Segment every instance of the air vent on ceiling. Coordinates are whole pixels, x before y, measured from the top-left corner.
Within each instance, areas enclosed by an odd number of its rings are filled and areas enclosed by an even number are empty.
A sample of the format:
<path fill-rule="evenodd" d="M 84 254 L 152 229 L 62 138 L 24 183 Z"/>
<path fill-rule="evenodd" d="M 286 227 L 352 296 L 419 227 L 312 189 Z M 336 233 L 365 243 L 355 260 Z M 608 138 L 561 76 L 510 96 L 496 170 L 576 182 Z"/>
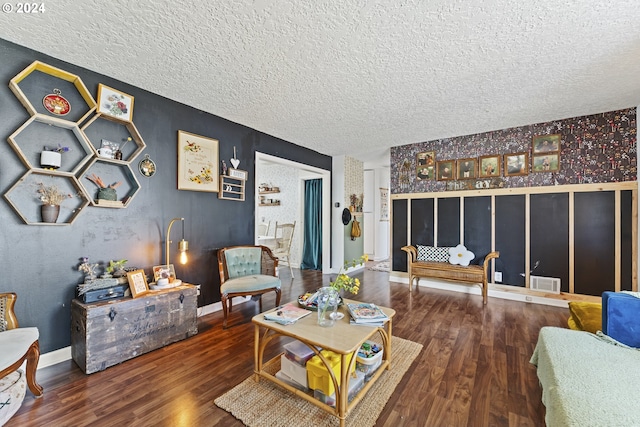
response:
<path fill-rule="evenodd" d="M 531 275 L 530 278 L 530 289 L 539 291 L 548 292 L 559 294 L 560 290 L 561 280 L 558 278 L 535 276 Z"/>

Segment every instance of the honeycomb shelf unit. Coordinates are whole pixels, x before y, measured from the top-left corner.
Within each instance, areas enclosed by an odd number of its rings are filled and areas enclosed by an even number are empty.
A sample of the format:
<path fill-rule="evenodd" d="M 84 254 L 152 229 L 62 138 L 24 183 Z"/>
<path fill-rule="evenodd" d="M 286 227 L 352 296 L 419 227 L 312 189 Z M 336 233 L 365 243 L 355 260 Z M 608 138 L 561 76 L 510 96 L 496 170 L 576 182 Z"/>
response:
<path fill-rule="evenodd" d="M 78 76 L 39 61 L 35 61 L 10 80 L 9 87 L 31 116 L 39 113 L 46 116 L 55 117 L 80 124 L 96 110 L 96 102 L 82 81 Z M 63 115 L 55 114 L 46 109 L 43 103 L 44 97 L 55 92 L 56 88 L 68 102 L 70 106 L 70 113 Z"/>
<path fill-rule="evenodd" d="M 62 163 L 59 171 L 76 174 L 95 154 L 87 139 L 76 123 L 36 113 L 11 135 L 8 137 L 8 141 L 25 166 L 30 169 L 40 169 L 39 157 L 45 146 L 55 147 L 59 145 L 69 147 L 70 151 L 62 154 Z"/>
<path fill-rule="evenodd" d="M 59 226 L 72 224 L 80 213 L 89 205 L 89 198 L 75 176 L 69 172 L 38 170 L 33 169 L 26 172 L 4 195 L 5 199 L 23 221 L 29 225 L 44 225 Z M 38 208 L 41 204 L 38 200 L 38 183 L 48 186 L 55 185 L 62 192 L 72 195 L 61 204 L 59 222 L 53 223 L 41 222 Z"/>
<path fill-rule="evenodd" d="M 132 170 L 129 163 L 121 161 L 101 158 L 94 158 L 87 166 L 79 176 L 79 180 L 89 198 L 92 206 L 114 208 L 124 208 L 128 206 L 135 196 L 141 187 Z M 98 176 L 103 180 L 106 185 L 112 185 L 118 182 L 122 183 L 115 189 L 118 195 L 118 199 L 114 201 L 105 200 L 97 198 L 98 187 L 90 181 L 87 177 L 92 175 Z M 96 197 L 92 197 L 95 193 Z"/>
<path fill-rule="evenodd" d="M 101 146 L 103 140 L 105 140 L 116 143 L 120 146 L 122 153 L 122 161 L 126 163 L 131 163 L 146 147 L 145 143 L 133 122 L 120 119 L 98 112 L 81 127 L 82 132 L 84 133 L 96 155 L 99 156 L 98 150 Z M 128 137 L 132 140 L 127 142 Z"/>

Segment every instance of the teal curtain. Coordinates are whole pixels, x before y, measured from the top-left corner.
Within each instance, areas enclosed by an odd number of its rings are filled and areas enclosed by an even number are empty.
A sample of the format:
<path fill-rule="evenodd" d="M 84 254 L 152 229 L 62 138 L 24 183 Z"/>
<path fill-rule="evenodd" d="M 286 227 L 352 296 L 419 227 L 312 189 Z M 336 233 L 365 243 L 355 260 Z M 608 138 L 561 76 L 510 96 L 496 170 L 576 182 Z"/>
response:
<path fill-rule="evenodd" d="M 322 270 L 322 179 L 305 180 L 305 192 L 304 196 L 305 202 L 304 225 L 304 232 L 302 261 L 300 267 L 301 269 Z"/>

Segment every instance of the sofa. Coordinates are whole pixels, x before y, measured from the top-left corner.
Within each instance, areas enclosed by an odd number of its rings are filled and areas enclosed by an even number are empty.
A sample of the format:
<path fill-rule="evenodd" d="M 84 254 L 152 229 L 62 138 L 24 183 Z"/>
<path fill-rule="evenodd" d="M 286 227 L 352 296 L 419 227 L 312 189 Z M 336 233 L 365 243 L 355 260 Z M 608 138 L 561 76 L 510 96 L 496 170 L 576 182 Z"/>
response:
<path fill-rule="evenodd" d="M 586 331 L 552 327 L 542 327 L 530 362 L 535 365 L 542 390 L 542 401 L 546 409 L 545 421 L 548 427 L 565 426 L 595 427 L 610 426 L 640 426 L 640 404 L 637 391 L 640 380 L 640 338 L 638 333 L 640 306 L 640 294 L 604 292 L 601 305 L 602 329 L 594 333 Z"/>

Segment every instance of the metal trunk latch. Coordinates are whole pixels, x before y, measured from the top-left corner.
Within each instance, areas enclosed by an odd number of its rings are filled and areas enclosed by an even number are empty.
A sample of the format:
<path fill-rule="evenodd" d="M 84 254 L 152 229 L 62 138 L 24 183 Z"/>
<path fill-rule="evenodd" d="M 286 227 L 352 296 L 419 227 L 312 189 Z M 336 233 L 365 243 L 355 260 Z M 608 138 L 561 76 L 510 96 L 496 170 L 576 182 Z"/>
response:
<path fill-rule="evenodd" d="M 115 318 L 117 313 L 114 307 L 111 307 L 110 311 L 108 315 L 111 321 L 113 322 L 114 318 Z"/>
<path fill-rule="evenodd" d="M 185 298 L 183 293 L 181 293 L 179 299 L 181 304 L 183 303 L 184 299 Z"/>

